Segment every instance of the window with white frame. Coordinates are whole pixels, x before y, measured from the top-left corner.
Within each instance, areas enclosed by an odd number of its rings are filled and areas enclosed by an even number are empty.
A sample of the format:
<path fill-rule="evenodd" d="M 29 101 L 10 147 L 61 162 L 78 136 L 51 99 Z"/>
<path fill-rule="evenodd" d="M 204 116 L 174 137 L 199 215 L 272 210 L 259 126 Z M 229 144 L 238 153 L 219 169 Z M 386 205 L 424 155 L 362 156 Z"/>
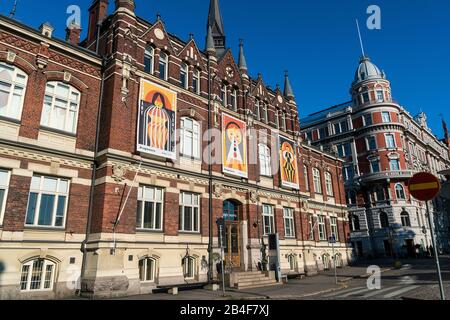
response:
<path fill-rule="evenodd" d="M 156 269 L 156 261 L 152 258 L 147 258 L 149 257 L 139 260 L 139 273 L 140 281 L 143 282 L 153 282 L 155 281 Z"/>
<path fill-rule="evenodd" d="M 61 228 L 65 226 L 67 212 L 69 193 L 69 180 L 54 177 L 38 176 L 32 176 L 26 219 L 25 226 L 52 227 Z"/>
<path fill-rule="evenodd" d="M 333 185 L 332 177 L 331 173 L 327 172 L 325 174 L 326 189 L 327 193 L 328 196 L 332 197 L 334 196 Z"/>
<path fill-rule="evenodd" d="M 382 112 L 382 121 L 383 123 L 387 123 L 391 122 L 391 119 L 390 112 Z"/>
<path fill-rule="evenodd" d="M 406 199 L 405 190 L 402 184 L 398 184 L 395 186 L 396 194 L 396 198 L 399 200 L 404 200 Z"/>
<path fill-rule="evenodd" d="M 398 159 L 391 159 L 390 162 L 390 167 L 391 171 L 400 171 L 400 163 Z"/>
<path fill-rule="evenodd" d="M 364 126 L 369 126 L 373 125 L 373 123 L 372 114 L 366 114 L 363 116 L 363 120 Z"/>
<path fill-rule="evenodd" d="M 310 189 L 309 180 L 309 173 L 308 168 L 305 164 L 303 167 L 304 173 L 305 186 L 307 191 L 311 190 Z"/>
<path fill-rule="evenodd" d="M 352 180 L 355 176 L 355 170 L 353 166 L 346 166 L 348 167 L 344 167 L 344 179 L 346 182 Z"/>
<path fill-rule="evenodd" d="M 260 111 L 261 113 L 259 119 L 260 117 L 260 120 L 266 123 L 267 123 L 268 119 L 268 107 L 266 103 L 262 102 L 261 101 L 260 107 Z"/>
<path fill-rule="evenodd" d="M 327 239 L 326 227 L 325 220 L 326 220 L 325 216 L 321 215 L 319 216 L 318 217 L 318 223 L 319 237 L 320 241 L 326 241 Z"/>
<path fill-rule="evenodd" d="M 372 159 L 374 160 L 370 160 L 371 169 L 371 173 L 379 173 L 381 170 L 380 165 L 380 161 L 377 159 Z"/>
<path fill-rule="evenodd" d="M 260 120 L 260 111 L 261 113 L 260 108 L 261 110 L 260 100 L 256 99 L 255 106 L 255 111 L 257 120 Z"/>
<path fill-rule="evenodd" d="M 281 112 L 277 109 L 276 108 L 275 115 L 275 120 L 276 128 L 279 129 L 281 128 L 280 115 L 279 113 Z"/>
<path fill-rule="evenodd" d="M 313 171 L 313 177 L 314 189 L 315 193 L 320 194 L 322 194 L 322 182 L 320 172 L 317 168 L 314 168 Z"/>
<path fill-rule="evenodd" d="M 309 232 L 309 240 L 312 241 L 313 241 L 315 237 L 314 234 L 314 227 L 315 229 L 314 220 L 314 216 L 311 214 L 308 215 Z"/>
<path fill-rule="evenodd" d="M 368 151 L 372 151 L 377 150 L 377 145 L 376 138 L 375 136 L 371 136 L 367 138 L 366 139 L 367 145 L 367 149 Z"/>
<path fill-rule="evenodd" d="M 294 238 L 295 236 L 295 230 L 294 209 L 290 208 L 284 208 L 283 210 L 284 214 L 285 228 L 285 237 L 290 238 Z"/>
<path fill-rule="evenodd" d="M 225 84 L 223 84 L 221 90 L 221 95 L 222 105 L 225 107 L 227 107 L 228 103 L 228 92 L 227 85 Z"/>
<path fill-rule="evenodd" d="M 334 234 L 336 241 L 339 241 L 338 221 L 338 218 L 334 217 L 331 217 L 330 220 L 330 225 L 331 229 L 330 229 L 333 236 Z"/>
<path fill-rule="evenodd" d="M 48 259 L 36 259 L 25 263 L 22 265 L 20 283 L 20 287 L 21 291 L 49 291 L 53 290 L 56 268 L 56 264 Z"/>
<path fill-rule="evenodd" d="M 291 270 L 292 272 L 297 270 L 297 259 L 295 255 L 292 254 L 288 256 L 288 260 L 290 268 L 290 272 Z"/>
<path fill-rule="evenodd" d="M 138 190 L 137 220 L 137 229 L 157 231 L 163 231 L 163 213 L 164 193 L 163 189 L 154 187 L 141 186 Z"/>
<path fill-rule="evenodd" d="M 160 53 L 159 60 L 159 75 L 160 79 L 165 80 L 167 80 L 168 74 L 168 55 L 164 52 L 161 51 Z"/>
<path fill-rule="evenodd" d="M 193 119 L 189 118 L 182 118 L 181 121 L 180 135 L 181 139 L 180 144 L 181 154 L 185 157 L 193 158 L 196 159 L 200 159 L 201 146 L 200 145 L 200 136 L 201 132 L 199 123 Z"/>
<path fill-rule="evenodd" d="M 180 231 L 185 232 L 200 232 L 200 196 L 196 194 L 182 192 L 180 195 L 180 209 L 179 220 Z"/>
<path fill-rule="evenodd" d="M 231 93 L 231 106 L 233 111 L 236 111 L 237 109 L 237 90 L 235 89 L 233 89 Z"/>
<path fill-rule="evenodd" d="M 287 113 L 283 112 L 282 113 L 281 128 L 284 130 L 286 130 L 287 126 L 286 114 Z"/>
<path fill-rule="evenodd" d="M 9 183 L 10 179 L 10 171 L 0 169 L 0 225 L 4 224 L 3 223 L 3 218 L 6 207 L 6 202 L 8 194 Z"/>
<path fill-rule="evenodd" d="M 263 218 L 264 236 L 269 235 L 274 233 L 275 231 L 275 223 L 274 210 L 272 206 L 270 205 L 263 205 Z"/>
<path fill-rule="evenodd" d="M 377 102 L 381 102 L 384 101 L 384 94 L 383 90 L 377 90 L 376 92 L 377 98 Z"/>
<path fill-rule="evenodd" d="M 23 71 L 12 65 L 4 63 L 0 63 L 0 116 L 12 119 L 20 120 L 22 112 L 28 76 Z"/>
<path fill-rule="evenodd" d="M 188 77 L 189 71 L 188 65 L 186 63 L 182 63 L 180 67 L 180 79 L 181 87 L 185 89 L 188 89 L 189 85 Z"/>
<path fill-rule="evenodd" d="M 401 218 L 402 226 L 405 227 L 411 227 L 411 222 L 409 213 L 405 211 L 404 210 L 401 214 Z"/>
<path fill-rule="evenodd" d="M 391 149 L 396 148 L 395 137 L 393 134 L 386 134 L 386 148 Z"/>
<path fill-rule="evenodd" d="M 201 73 L 199 69 L 194 69 L 193 76 L 193 91 L 197 94 L 199 95 L 201 92 Z"/>
<path fill-rule="evenodd" d="M 182 263 L 184 278 L 188 280 L 190 279 L 194 279 L 196 274 L 196 259 L 193 257 L 192 257 L 189 256 L 182 259 Z"/>
<path fill-rule="evenodd" d="M 263 176 L 270 177 L 272 176 L 271 157 L 271 150 L 265 145 L 260 143 L 259 147 L 259 151 L 260 169 L 261 170 L 260 174 Z"/>
<path fill-rule="evenodd" d="M 45 127 L 51 128 L 70 133 L 75 134 L 77 129 L 78 116 L 81 96 L 79 91 L 71 86 L 61 82 L 47 82 L 41 120 L 41 125 Z"/>
<path fill-rule="evenodd" d="M 152 46 L 148 45 L 147 46 L 145 49 L 144 58 L 145 72 L 151 74 L 153 74 L 154 64 L 154 49 Z"/>
<path fill-rule="evenodd" d="M 359 231 L 361 230 L 359 216 L 355 215 L 356 214 L 351 214 L 350 217 L 350 228 L 352 232 Z"/>

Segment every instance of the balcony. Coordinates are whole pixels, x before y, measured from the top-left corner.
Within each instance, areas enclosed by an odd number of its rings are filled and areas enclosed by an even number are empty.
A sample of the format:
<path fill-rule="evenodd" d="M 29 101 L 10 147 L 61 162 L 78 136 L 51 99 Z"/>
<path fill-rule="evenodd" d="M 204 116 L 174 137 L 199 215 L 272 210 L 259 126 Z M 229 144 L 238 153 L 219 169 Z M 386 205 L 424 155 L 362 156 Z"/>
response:
<path fill-rule="evenodd" d="M 400 171 L 387 171 L 375 173 L 367 174 L 355 178 L 355 180 L 360 182 L 362 184 L 366 184 L 374 182 L 384 181 L 392 179 L 397 180 L 408 180 L 412 178 L 414 174 L 414 172 L 410 170 L 404 170 Z"/>

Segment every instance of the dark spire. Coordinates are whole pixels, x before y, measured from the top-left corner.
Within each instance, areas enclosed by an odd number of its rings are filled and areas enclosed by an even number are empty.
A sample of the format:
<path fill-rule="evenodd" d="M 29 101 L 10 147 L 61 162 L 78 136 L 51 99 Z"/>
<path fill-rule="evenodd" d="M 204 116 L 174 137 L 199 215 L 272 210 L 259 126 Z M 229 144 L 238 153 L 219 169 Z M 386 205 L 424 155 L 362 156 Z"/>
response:
<path fill-rule="evenodd" d="M 219 4 L 219 0 L 210 0 L 209 14 L 208 16 L 207 31 L 210 26 L 212 33 L 212 37 L 214 41 L 214 45 L 217 50 L 220 56 L 225 52 L 225 36 L 224 27 Z"/>
<path fill-rule="evenodd" d="M 211 26 L 208 26 L 208 29 L 206 41 L 206 47 L 205 49 L 208 54 L 215 54 L 216 50 L 215 51 L 214 40 L 212 34 L 212 30 Z"/>
<path fill-rule="evenodd" d="M 244 40 L 240 39 L 239 50 L 239 56 L 238 65 L 240 70 L 243 71 L 247 71 L 247 65 L 245 56 L 244 51 L 244 46 L 243 41 Z"/>
<path fill-rule="evenodd" d="M 295 97 L 293 93 L 292 87 L 290 83 L 288 72 L 287 70 L 285 73 L 285 81 L 284 92 L 284 96 L 290 99 L 294 99 Z"/>

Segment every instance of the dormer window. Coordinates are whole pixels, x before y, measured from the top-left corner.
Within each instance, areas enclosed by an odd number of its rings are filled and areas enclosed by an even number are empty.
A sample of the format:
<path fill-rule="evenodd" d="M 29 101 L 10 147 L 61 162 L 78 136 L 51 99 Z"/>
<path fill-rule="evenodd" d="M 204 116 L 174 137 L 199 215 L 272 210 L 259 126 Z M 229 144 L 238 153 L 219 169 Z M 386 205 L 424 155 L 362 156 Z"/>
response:
<path fill-rule="evenodd" d="M 148 45 L 145 50 L 144 58 L 145 72 L 151 74 L 153 74 L 154 58 L 154 49 L 152 46 Z"/>
<path fill-rule="evenodd" d="M 159 75 L 160 79 L 165 80 L 167 80 L 168 74 L 168 56 L 166 53 L 162 52 L 160 53 L 159 64 Z"/>

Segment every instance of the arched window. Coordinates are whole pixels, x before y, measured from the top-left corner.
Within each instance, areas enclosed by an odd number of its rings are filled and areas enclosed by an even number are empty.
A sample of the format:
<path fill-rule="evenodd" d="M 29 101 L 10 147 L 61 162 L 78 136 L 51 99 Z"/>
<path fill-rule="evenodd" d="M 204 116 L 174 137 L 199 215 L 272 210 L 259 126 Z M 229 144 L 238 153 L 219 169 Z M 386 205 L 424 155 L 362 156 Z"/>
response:
<path fill-rule="evenodd" d="M 37 259 L 24 263 L 22 266 L 20 284 L 21 291 L 49 291 L 53 290 L 56 268 L 56 264 L 50 260 L 44 259 Z"/>
<path fill-rule="evenodd" d="M 331 261 L 329 255 L 325 254 L 322 257 L 323 261 L 323 265 L 325 270 L 330 270 L 331 268 Z"/>
<path fill-rule="evenodd" d="M 322 194 L 322 189 L 321 178 L 320 171 L 316 168 L 314 168 L 313 171 L 313 177 L 314 187 L 315 193 L 320 194 Z"/>
<path fill-rule="evenodd" d="M 168 56 L 166 53 L 161 51 L 160 53 L 159 62 L 159 75 L 160 79 L 165 80 L 167 80 L 168 72 Z"/>
<path fill-rule="evenodd" d="M 293 254 L 292 254 L 288 256 L 288 260 L 290 268 L 290 271 L 293 272 L 297 271 L 297 259 L 295 255 Z"/>
<path fill-rule="evenodd" d="M 389 228 L 390 225 L 388 216 L 386 212 L 381 212 L 379 217 L 380 221 L 380 224 L 381 228 Z"/>
<path fill-rule="evenodd" d="M 332 176 L 331 173 L 327 172 L 325 174 L 326 187 L 327 195 L 331 197 L 335 196 L 334 195 L 333 186 Z"/>
<path fill-rule="evenodd" d="M 182 263 L 184 278 L 188 280 L 193 279 L 195 278 L 196 274 L 196 260 L 194 257 L 188 256 L 182 259 Z"/>
<path fill-rule="evenodd" d="M 360 231 L 360 221 L 358 216 L 353 214 L 351 214 L 350 217 L 350 227 L 352 232 L 359 231 Z"/>
<path fill-rule="evenodd" d="M 148 74 L 153 74 L 154 64 L 154 49 L 152 46 L 148 45 L 147 46 L 145 49 L 144 58 L 145 72 L 150 73 Z"/>
<path fill-rule="evenodd" d="M 259 148 L 259 155 L 261 175 L 269 177 L 272 176 L 271 157 L 271 150 L 265 145 L 260 143 Z"/>
<path fill-rule="evenodd" d="M 396 195 L 397 199 L 402 200 L 406 199 L 405 192 L 403 185 L 399 184 L 397 184 L 395 188 L 396 190 Z"/>
<path fill-rule="evenodd" d="M 140 281 L 143 282 L 153 282 L 155 281 L 156 269 L 156 261 L 152 258 L 144 258 L 139 261 L 139 271 Z"/>
<path fill-rule="evenodd" d="M 405 211 L 404 210 L 401 214 L 401 218 L 402 226 L 405 227 L 411 227 L 411 223 L 409 213 Z"/>
<path fill-rule="evenodd" d="M 185 89 L 188 89 L 189 84 L 188 81 L 188 73 L 189 75 L 188 69 L 189 71 L 188 66 L 186 63 L 182 63 L 180 67 L 180 79 L 181 87 Z"/>
<path fill-rule="evenodd" d="M 200 75 L 201 73 L 199 69 L 194 69 L 193 76 L 193 89 L 194 93 L 198 94 L 198 96 L 201 92 L 201 79 Z"/>
<path fill-rule="evenodd" d="M 42 126 L 55 129 L 74 134 L 76 133 L 77 129 L 78 116 L 80 103 L 80 92 L 73 87 L 62 82 L 56 82 L 52 81 L 47 83 L 46 88 L 42 114 L 41 121 Z"/>
<path fill-rule="evenodd" d="M 4 63 L 0 63 L 0 116 L 13 119 L 20 120 L 21 117 L 27 81 L 27 75 L 23 71 L 12 65 Z"/>
<path fill-rule="evenodd" d="M 181 141 L 180 145 L 181 153 L 183 156 L 196 159 L 200 159 L 200 133 L 201 135 L 200 128 L 200 124 L 193 119 L 189 118 L 182 118 L 181 120 L 180 137 Z"/>

